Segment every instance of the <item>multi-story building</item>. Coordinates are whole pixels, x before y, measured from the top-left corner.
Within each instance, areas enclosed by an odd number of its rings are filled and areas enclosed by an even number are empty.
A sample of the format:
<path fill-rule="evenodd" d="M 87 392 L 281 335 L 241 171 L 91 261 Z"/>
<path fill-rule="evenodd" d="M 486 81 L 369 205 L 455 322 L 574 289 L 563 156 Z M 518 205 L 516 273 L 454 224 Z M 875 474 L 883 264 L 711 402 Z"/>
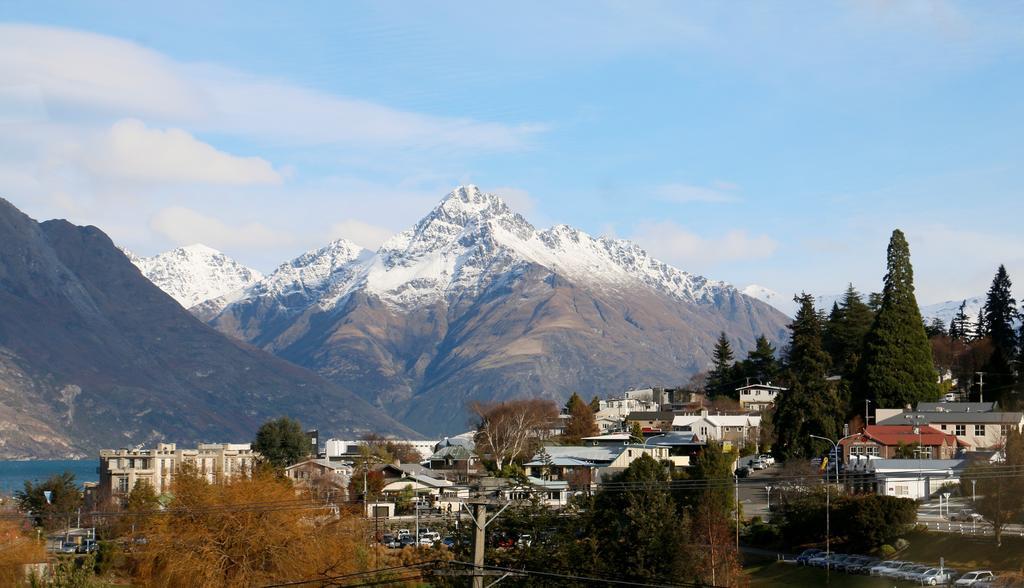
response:
<path fill-rule="evenodd" d="M 909 425 L 868 425 L 863 432 L 847 438 L 840 443 L 844 453 L 844 461 L 849 464 L 851 460 L 875 458 L 885 459 L 906 458 L 950 460 L 956 458 L 960 450 L 965 444 L 956 437 L 929 426 Z"/>
<path fill-rule="evenodd" d="M 154 449 L 144 449 L 140 446 L 133 449 L 100 450 L 99 482 L 96 494 L 100 502 L 114 501 L 123 502 L 131 491 L 140 480 L 147 480 L 158 495 L 168 491 L 176 473 L 187 465 L 194 467 L 197 473 L 211 483 L 219 482 L 234 476 L 251 472 L 257 455 L 251 449 L 250 444 L 200 444 L 196 449 L 178 449 L 174 443 L 161 443 Z"/>
<path fill-rule="evenodd" d="M 737 388 L 740 406 L 743 410 L 760 412 L 774 405 L 779 392 L 783 392 L 787 389 L 769 384 L 752 384 Z"/>
<path fill-rule="evenodd" d="M 997 403 L 959 403 L 955 402 L 941 403 L 920 402 L 914 411 L 905 411 L 898 409 L 877 409 L 876 414 L 878 425 L 926 424 L 946 434 L 953 435 L 970 450 L 991 450 L 1003 448 L 1008 431 L 1024 429 L 1024 415 L 1020 412 L 1005 412 L 998 410 Z"/>
<path fill-rule="evenodd" d="M 760 430 L 761 416 L 744 414 L 734 415 L 710 414 L 707 409 L 703 409 L 698 415 L 675 415 L 672 423 L 671 430 L 679 432 L 691 433 L 704 440 L 711 440 L 734 446 L 744 446 L 750 444 L 757 446 Z"/>

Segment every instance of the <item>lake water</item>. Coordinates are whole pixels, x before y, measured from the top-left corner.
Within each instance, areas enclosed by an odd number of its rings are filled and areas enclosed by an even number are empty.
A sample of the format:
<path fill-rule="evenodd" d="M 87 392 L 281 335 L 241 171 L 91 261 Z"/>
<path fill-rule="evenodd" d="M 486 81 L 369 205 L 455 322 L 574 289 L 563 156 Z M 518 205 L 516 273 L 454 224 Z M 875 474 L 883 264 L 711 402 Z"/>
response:
<path fill-rule="evenodd" d="M 85 482 L 97 482 L 99 477 L 97 471 L 99 460 L 43 460 L 21 461 L 6 461 L 0 460 L 0 495 L 10 495 L 23 488 L 24 481 L 41 482 L 53 475 L 68 471 L 72 472 L 80 487 Z"/>

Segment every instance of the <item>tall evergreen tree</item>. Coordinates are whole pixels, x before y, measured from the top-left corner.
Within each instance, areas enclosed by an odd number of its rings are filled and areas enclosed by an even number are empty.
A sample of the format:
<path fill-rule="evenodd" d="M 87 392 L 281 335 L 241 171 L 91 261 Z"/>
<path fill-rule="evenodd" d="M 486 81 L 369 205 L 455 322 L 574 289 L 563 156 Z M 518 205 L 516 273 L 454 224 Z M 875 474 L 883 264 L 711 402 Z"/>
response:
<path fill-rule="evenodd" d="M 707 378 L 706 391 L 710 396 L 729 395 L 734 386 L 732 370 L 734 355 L 728 337 L 722 331 L 713 351 L 713 367 Z"/>
<path fill-rule="evenodd" d="M 835 438 L 839 430 L 843 411 L 835 391 L 826 378 L 830 359 L 822 347 L 822 326 L 820 317 L 814 308 L 814 297 L 808 294 L 802 294 L 794 299 L 800 304 L 795 320 L 790 324 L 791 338 L 785 363 L 786 367 L 785 380 L 789 388 L 777 397 L 774 421 L 778 440 L 772 450 L 783 459 L 806 457 L 815 454 L 810 434 Z"/>
<path fill-rule="evenodd" d="M 744 376 L 755 378 L 763 382 L 768 382 L 778 377 L 780 369 L 776 355 L 776 349 L 763 334 L 757 338 L 754 349 L 749 352 L 745 361 L 744 372 Z"/>
<path fill-rule="evenodd" d="M 1003 353 L 1005 358 L 1014 358 L 1017 347 L 1017 334 L 1014 324 L 1018 316 L 1016 302 L 1011 293 L 1012 284 L 1004 266 L 1000 265 L 987 294 L 986 302 L 982 309 L 985 319 L 986 336 L 990 336 L 995 350 Z"/>
<path fill-rule="evenodd" d="M 835 309 L 825 324 L 823 343 L 832 360 L 833 372 L 848 380 L 852 379 L 861 355 L 866 335 L 870 329 L 874 319 L 874 312 L 869 305 L 864 302 L 861 295 L 850 283 L 841 302 L 835 305 Z"/>
<path fill-rule="evenodd" d="M 568 400 L 566 407 L 569 417 L 566 423 L 563 439 L 566 443 L 575 444 L 580 442 L 582 438 L 597 435 L 599 431 L 595 418 L 593 410 L 575 391 Z"/>
<path fill-rule="evenodd" d="M 871 399 L 877 408 L 894 408 L 936 399 L 939 394 L 936 371 L 933 364 L 931 350 L 914 292 L 913 275 L 909 247 L 901 230 L 893 230 L 887 253 L 887 273 L 885 277 L 881 306 L 867 335 L 854 389 L 854 409 L 865 398 Z"/>
<path fill-rule="evenodd" d="M 1016 304 L 1011 292 L 1012 284 L 1004 266 L 1000 265 L 987 294 L 986 302 L 982 309 L 984 317 L 985 334 L 992 344 L 992 354 L 982 370 L 985 374 L 985 398 L 998 401 L 1008 408 L 1013 408 L 1016 403 L 1013 393 L 1016 383 L 1012 363 L 1017 358 L 1018 336 L 1015 323 L 1019 315 Z"/>
<path fill-rule="evenodd" d="M 966 300 L 963 300 L 958 310 L 951 320 L 948 332 L 950 337 L 955 340 L 962 341 L 968 341 L 971 337 L 971 325 L 970 320 L 967 316 L 965 311 L 966 305 Z"/>

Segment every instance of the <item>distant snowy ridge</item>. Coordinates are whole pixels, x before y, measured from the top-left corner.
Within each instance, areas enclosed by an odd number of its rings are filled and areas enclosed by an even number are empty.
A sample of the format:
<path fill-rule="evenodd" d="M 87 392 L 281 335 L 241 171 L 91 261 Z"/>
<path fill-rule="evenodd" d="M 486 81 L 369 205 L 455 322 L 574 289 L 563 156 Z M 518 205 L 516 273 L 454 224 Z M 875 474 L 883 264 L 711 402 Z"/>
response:
<path fill-rule="evenodd" d="M 143 275 L 187 309 L 213 299 L 226 299 L 234 295 L 241 296 L 245 289 L 260 281 L 263 277 L 262 273 L 243 265 L 214 249 L 200 244 L 177 248 L 151 257 L 140 257 L 127 250 L 122 249 L 131 262 L 139 268 Z"/>
<path fill-rule="evenodd" d="M 953 300 L 921 306 L 920 311 L 925 322 L 930 323 L 937 317 L 947 328 L 962 303 L 966 301 L 965 312 L 970 322 L 975 323 L 981 308 L 984 304 L 986 298 L 983 294 L 959 300 Z M 792 296 L 788 297 L 768 288 L 755 284 L 751 284 L 742 289 L 743 293 L 773 306 L 788 316 L 793 317 L 799 307 L 792 300 Z M 815 296 L 815 306 L 818 310 L 826 312 L 831 311 L 833 304 L 841 304 L 845 294 Z"/>
<path fill-rule="evenodd" d="M 495 195 L 485 193 L 471 185 L 457 188 L 415 226 L 392 237 L 373 253 L 340 239 L 320 249 L 311 251 L 283 265 L 260 282 L 251 286 L 239 300 L 271 295 L 285 306 L 300 309 L 315 301 L 324 309 L 333 307 L 354 291 L 364 291 L 397 308 L 418 308 L 440 300 L 475 294 L 495 276 L 504 274 L 524 264 L 536 264 L 573 279 L 610 290 L 633 286 L 652 288 L 686 302 L 710 302 L 720 292 L 734 289 L 731 285 L 684 272 L 655 259 L 633 242 L 593 236 L 563 224 L 539 231 Z"/>

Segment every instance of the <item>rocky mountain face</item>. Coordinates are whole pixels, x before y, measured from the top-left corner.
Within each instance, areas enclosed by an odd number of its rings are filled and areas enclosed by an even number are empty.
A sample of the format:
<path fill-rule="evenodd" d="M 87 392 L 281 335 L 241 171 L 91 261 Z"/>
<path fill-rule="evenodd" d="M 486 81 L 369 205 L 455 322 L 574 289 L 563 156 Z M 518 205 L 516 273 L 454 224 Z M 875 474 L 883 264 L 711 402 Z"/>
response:
<path fill-rule="evenodd" d="M 204 314 L 217 329 L 306 367 L 350 389 L 419 431 L 432 434 L 466 429 L 468 402 L 538 394 L 562 400 L 575 390 L 586 396 L 620 391 L 638 383 L 679 384 L 708 365 L 717 334 L 725 330 L 741 353 L 762 333 L 778 343 L 786 337 L 787 318 L 773 307 L 744 295 L 730 285 L 683 272 L 657 260 L 631 242 L 593 237 L 565 225 L 539 231 L 498 198 L 472 186 L 457 188 L 416 225 L 394 237 L 373 253 L 341 240 L 283 265 L 219 312 Z"/>
<path fill-rule="evenodd" d="M 195 244 L 178 248 L 150 257 L 139 257 L 125 250 L 126 256 L 139 268 L 143 275 L 186 308 L 217 298 L 228 300 L 233 293 L 238 293 L 262 279 L 262 274 L 237 262 L 219 251 L 201 244 Z"/>
<path fill-rule="evenodd" d="M 89 456 L 97 449 L 163 441 L 191 444 L 203 441 L 248 441 L 263 420 L 287 414 L 329 433 L 352 434 L 375 429 L 408 436 L 412 432 L 335 383 L 253 347 L 225 337 L 194 317 L 146 278 L 99 228 L 78 226 L 59 220 L 37 223 L 0 198 L 0 458 Z"/>

